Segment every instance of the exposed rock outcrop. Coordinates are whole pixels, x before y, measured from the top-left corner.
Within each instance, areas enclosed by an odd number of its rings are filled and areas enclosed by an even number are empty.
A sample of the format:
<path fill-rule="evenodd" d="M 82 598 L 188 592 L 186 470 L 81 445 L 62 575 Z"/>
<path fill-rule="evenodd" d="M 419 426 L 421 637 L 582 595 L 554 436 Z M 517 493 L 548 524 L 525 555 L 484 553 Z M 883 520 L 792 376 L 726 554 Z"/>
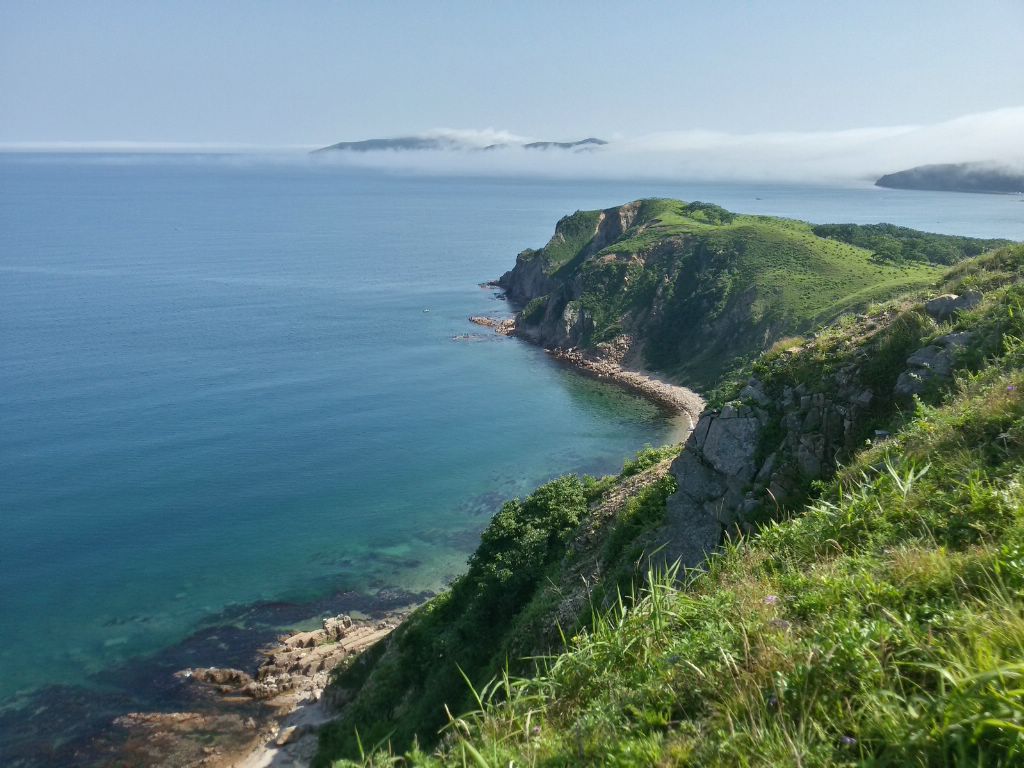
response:
<path fill-rule="evenodd" d="M 679 559 L 685 567 L 696 567 L 720 544 L 724 529 L 736 523 L 746 504 L 746 489 L 758 471 L 756 460 L 759 434 L 767 419 L 767 412 L 746 407 L 736 408 L 728 406 L 720 412 L 709 412 L 702 415 L 678 459 L 672 464 L 671 471 L 676 477 L 679 489 L 668 499 L 665 525 L 658 536 L 667 543 L 663 554 L 669 563 Z"/>
<path fill-rule="evenodd" d="M 565 217 L 557 223 L 554 235 L 543 250 L 528 249 L 518 254 L 514 268 L 503 274 L 497 284 L 515 304 L 526 305 L 532 300 L 548 297 L 544 312 L 544 319 L 535 321 L 532 325 L 540 325 L 560 320 L 567 305 L 582 294 L 582 283 L 577 279 L 566 284 L 556 273 L 557 269 L 545 256 L 545 250 L 565 243 L 569 236 L 567 230 L 572 217 Z M 581 261 L 595 254 L 622 237 L 634 222 L 640 209 L 640 201 L 600 211 L 593 229 L 588 235 L 588 243 L 575 258 Z M 583 339 L 579 336 L 563 346 L 577 346 Z"/>
<path fill-rule="evenodd" d="M 679 489 L 668 499 L 666 520 L 659 539 L 668 542 L 666 556 L 670 562 L 679 558 L 685 567 L 699 566 L 730 530 L 750 531 L 754 525 L 804 501 L 812 481 L 829 477 L 837 466 L 867 439 L 886 439 L 886 431 L 872 432 L 870 420 L 951 379 L 964 353 L 975 341 L 974 333 L 963 331 L 946 334 L 908 354 L 905 369 L 893 381 L 894 371 L 881 376 L 871 365 L 872 356 L 893 337 L 886 336 L 885 324 L 900 322 L 898 312 L 878 320 L 860 319 L 864 323 L 858 349 L 832 372 L 794 386 L 774 380 L 771 388 L 754 377 L 739 391 L 739 400 L 718 410 L 704 412 L 671 469 Z M 978 305 L 980 294 L 942 295 L 925 303 L 923 310 L 934 319 L 950 319 L 955 313 Z"/>
<path fill-rule="evenodd" d="M 331 671 L 337 666 L 389 634 L 397 624 L 396 620 L 368 623 L 357 623 L 345 614 L 323 620 L 322 629 L 295 633 L 282 639 L 278 646 L 268 651 L 254 678 L 242 670 L 217 668 L 191 668 L 177 673 L 178 677 L 213 686 L 221 693 L 240 695 L 273 703 L 279 697 L 288 694 L 304 699 L 318 700 L 326 685 Z"/>
<path fill-rule="evenodd" d="M 509 336 L 514 333 L 515 325 L 514 318 L 506 318 L 498 319 L 486 316 L 470 316 L 469 321 L 477 325 L 493 329 L 497 334 L 505 336 Z"/>
<path fill-rule="evenodd" d="M 811 481 L 830 476 L 839 461 L 854 449 L 878 394 L 862 382 L 858 365 L 848 364 L 820 383 L 815 393 L 805 384 L 784 387 L 780 397 L 771 398 L 760 380 L 753 379 L 740 391 L 741 401 L 703 414 L 671 469 L 679 488 L 668 500 L 665 523 L 657 538 L 668 543 L 663 555 L 669 563 L 679 559 L 684 567 L 699 567 L 730 530 L 747 531 L 779 510 L 801 502 Z"/>
<path fill-rule="evenodd" d="M 136 712 L 118 717 L 113 725 L 126 734 L 126 741 L 120 748 L 124 758 L 104 765 L 187 766 L 214 768 L 237 765 L 236 758 L 247 751 L 259 738 L 259 726 L 253 718 L 231 712 L 220 713 L 200 712 Z"/>
<path fill-rule="evenodd" d="M 254 680 L 251 675 L 238 669 L 211 667 L 207 668 L 192 668 L 178 672 L 176 676 L 182 679 L 191 680 L 213 686 L 223 693 L 233 692 L 244 689 L 253 684 Z"/>
<path fill-rule="evenodd" d="M 196 765 L 211 768 L 253 768 L 271 765 L 308 765 L 316 751 L 317 729 L 334 716 L 328 697 L 322 697 L 332 670 L 388 635 L 404 616 L 394 613 L 379 621 L 355 621 L 345 614 L 326 618 L 319 629 L 294 633 L 279 639 L 278 643 L 264 652 L 264 660 L 254 673 L 223 667 L 189 668 L 176 673 L 178 680 L 196 685 L 198 711 L 176 712 L 135 712 L 119 718 L 115 723 L 124 734 L 123 755 L 140 756 L 142 764 L 156 766 Z"/>
<path fill-rule="evenodd" d="M 933 383 L 950 380 L 958 355 L 969 346 L 973 338 L 973 333 L 962 331 L 938 338 L 932 344 L 917 350 L 907 358 L 906 363 L 908 367 L 897 379 L 894 392 L 898 397 L 905 398 L 924 393 Z"/>
<path fill-rule="evenodd" d="M 962 294 L 944 294 L 927 301 L 924 306 L 927 313 L 938 322 L 945 322 L 952 319 L 961 312 L 972 309 L 979 305 L 983 295 L 976 291 L 966 291 Z"/>

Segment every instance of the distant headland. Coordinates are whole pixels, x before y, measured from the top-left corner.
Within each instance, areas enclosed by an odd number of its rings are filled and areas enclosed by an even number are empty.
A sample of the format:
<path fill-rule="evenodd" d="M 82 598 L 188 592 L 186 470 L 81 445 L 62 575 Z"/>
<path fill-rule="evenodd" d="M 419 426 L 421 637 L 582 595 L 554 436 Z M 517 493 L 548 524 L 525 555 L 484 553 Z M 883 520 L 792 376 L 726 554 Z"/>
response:
<path fill-rule="evenodd" d="M 1024 193 L 1024 172 L 1018 171 L 993 163 L 974 163 L 924 165 L 882 176 L 875 182 L 875 186 L 898 189 L 1003 194 Z"/>
<path fill-rule="evenodd" d="M 519 142 L 510 141 L 481 145 L 458 137 L 441 135 L 408 136 L 340 142 L 312 151 L 316 153 L 342 151 L 360 152 L 391 151 L 409 152 L 414 151 L 488 151 L 516 147 L 528 150 L 563 150 L 576 152 L 593 150 L 608 143 L 604 140 L 593 137 L 571 142 L 549 141 Z"/>

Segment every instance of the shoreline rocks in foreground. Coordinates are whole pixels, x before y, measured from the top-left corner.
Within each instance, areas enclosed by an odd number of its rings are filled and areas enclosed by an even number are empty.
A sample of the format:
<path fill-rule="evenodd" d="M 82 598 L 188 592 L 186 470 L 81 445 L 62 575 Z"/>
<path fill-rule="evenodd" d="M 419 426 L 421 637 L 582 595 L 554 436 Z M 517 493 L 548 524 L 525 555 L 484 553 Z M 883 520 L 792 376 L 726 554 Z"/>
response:
<path fill-rule="evenodd" d="M 212 768 L 253 768 L 270 765 L 307 765 L 316 752 L 318 728 L 332 718 L 335 703 L 322 700 L 333 669 L 349 661 L 391 633 L 405 617 L 404 613 L 392 613 L 379 620 L 359 621 L 344 614 L 324 619 L 320 629 L 297 632 L 280 638 L 278 643 L 262 652 L 264 657 L 254 674 L 231 667 L 199 667 L 180 670 L 174 677 L 202 687 L 201 693 L 214 698 L 213 708 L 184 712 L 133 712 L 117 718 L 115 725 L 127 731 L 126 752 L 147 765 L 177 766 L 184 765 Z"/>

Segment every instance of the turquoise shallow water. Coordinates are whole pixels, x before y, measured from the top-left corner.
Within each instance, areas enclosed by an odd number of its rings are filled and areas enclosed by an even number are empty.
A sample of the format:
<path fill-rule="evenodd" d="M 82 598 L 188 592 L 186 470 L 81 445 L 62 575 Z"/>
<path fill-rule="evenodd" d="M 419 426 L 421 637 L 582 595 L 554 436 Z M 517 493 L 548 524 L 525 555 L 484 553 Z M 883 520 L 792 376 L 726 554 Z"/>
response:
<path fill-rule="evenodd" d="M 564 471 L 608 472 L 645 443 L 663 443 L 672 433 L 664 414 L 643 401 L 558 367 L 536 348 L 490 335 L 465 322 L 469 314 L 507 312 L 505 305 L 477 283 L 500 275 L 523 247 L 542 245 L 564 213 L 656 194 L 712 201 L 736 210 L 828 221 L 888 221 L 938 231 L 1024 239 L 1024 204 L 1011 197 L 905 192 L 875 189 L 399 177 L 308 165 L 205 158 L 0 156 L 0 617 L 0 701 L 49 683 L 95 686 L 105 670 L 176 644 L 216 616 L 254 601 L 314 601 L 337 591 L 435 590 L 459 571 L 496 504 Z"/>
<path fill-rule="evenodd" d="M 548 476 L 579 468 L 607 472 L 644 443 L 663 440 L 668 426 L 656 408 L 552 366 L 539 350 L 487 334 L 466 322 L 468 314 L 507 310 L 476 283 L 499 274 L 523 242 L 500 198 L 481 204 L 467 187 L 279 169 L 235 169 L 199 164 L 109 165 L 78 162 L 7 165 L 3 190 L 2 491 L 6 535 L 0 540 L 0 657 L 2 694 L 45 682 L 76 682 L 109 664 L 175 640 L 229 604 L 278 599 L 310 599 L 328 589 L 435 589 L 458 572 L 498 498 L 523 493 Z"/>

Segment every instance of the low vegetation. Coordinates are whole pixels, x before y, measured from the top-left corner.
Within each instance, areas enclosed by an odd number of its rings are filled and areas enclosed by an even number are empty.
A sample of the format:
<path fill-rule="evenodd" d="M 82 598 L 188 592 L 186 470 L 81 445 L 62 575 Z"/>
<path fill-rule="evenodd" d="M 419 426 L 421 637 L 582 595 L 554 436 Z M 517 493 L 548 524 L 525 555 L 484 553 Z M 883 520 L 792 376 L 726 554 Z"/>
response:
<path fill-rule="evenodd" d="M 932 234 L 890 224 L 861 225 L 847 224 L 811 226 L 815 235 L 848 243 L 871 251 L 876 259 L 898 263 L 908 261 L 915 261 L 936 264 L 951 265 L 997 247 L 1009 245 L 1007 241 L 992 240 Z"/>
<path fill-rule="evenodd" d="M 620 475 L 601 478 L 565 476 L 541 486 L 528 497 L 506 502 L 482 535 L 480 546 L 470 559 L 468 570 L 444 593 L 417 611 L 398 629 L 388 647 L 378 646 L 335 676 L 334 688 L 356 692 L 343 720 L 325 731 L 322 740 L 325 754 L 353 754 L 360 744 L 388 740 L 394 747 L 405 748 L 417 737 L 429 744 L 446 720 L 446 711 L 461 711 L 474 703 L 466 680 L 483 685 L 495 670 L 510 664 L 521 672 L 531 666 L 521 658 L 534 652 L 555 650 L 561 641 L 557 626 L 551 631 L 559 595 L 545 590 L 565 567 L 573 534 L 592 506 L 629 480 L 639 476 L 678 453 L 679 445 L 658 449 L 646 449 L 625 464 Z M 643 527 L 642 522 L 663 511 L 666 486 L 662 483 L 655 503 L 650 489 L 628 500 L 611 539 L 617 551 L 604 553 L 604 563 L 621 570 L 627 583 L 634 570 L 619 562 L 621 551 Z"/>
<path fill-rule="evenodd" d="M 708 766 L 959 765 L 1012 766 L 1024 762 L 1024 547 L 1024 399 L 1019 395 L 1024 379 L 1019 370 L 992 368 L 961 383 L 949 406 L 921 409 L 893 441 L 866 451 L 797 518 L 771 525 L 752 538 L 732 544 L 680 588 L 670 574 L 653 575 L 639 593 L 598 618 L 535 678 L 504 680 L 488 688 L 476 709 L 452 722 L 440 761 L 457 762 L 476 751 L 489 765 L 652 764 Z"/>
<path fill-rule="evenodd" d="M 388 648 L 342 674 L 340 684 L 363 685 L 347 715 L 322 738 L 321 764 L 524 766 L 617 765 L 741 766 L 1024 766 L 1024 245 L 1000 249 L 932 275 L 930 291 L 982 290 L 983 303 L 940 326 L 923 314 L 920 293 L 886 301 L 808 335 L 779 342 L 752 365 L 768 394 L 802 383 L 813 389 L 844 363 L 856 359 L 870 382 L 889 389 L 909 353 L 939 335 L 968 329 L 974 342 L 958 359 L 956 376 L 910 403 L 879 397 L 865 441 L 833 478 L 809 488 L 805 503 L 767 520 L 750 535 L 730 537 L 701 570 L 636 570 L 651 546 L 675 478 L 662 469 L 679 448 L 645 451 L 617 477 L 599 480 L 564 477 L 503 508 L 485 535 L 465 577 L 413 617 Z M 541 624 L 555 622 L 559 593 L 583 561 L 601 564 L 602 582 L 591 591 L 591 609 L 543 657 L 524 660 Z M 712 210 L 696 212 L 712 221 L 687 226 L 721 226 L 724 217 Z"/>

